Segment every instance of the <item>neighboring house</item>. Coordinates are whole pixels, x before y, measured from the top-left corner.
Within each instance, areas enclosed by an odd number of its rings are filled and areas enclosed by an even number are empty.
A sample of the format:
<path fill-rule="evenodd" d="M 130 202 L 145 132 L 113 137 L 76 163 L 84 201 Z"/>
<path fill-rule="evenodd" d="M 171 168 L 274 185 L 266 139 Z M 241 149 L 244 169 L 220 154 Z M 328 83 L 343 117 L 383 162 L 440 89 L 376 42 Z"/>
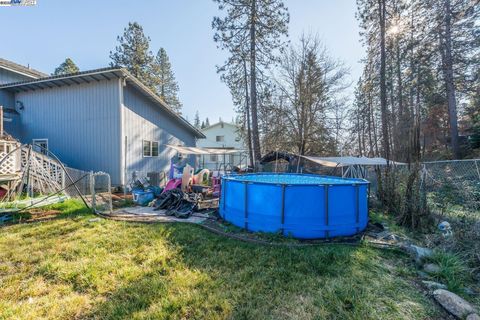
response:
<path fill-rule="evenodd" d="M 238 125 L 221 121 L 219 122 L 200 130 L 205 135 L 206 139 L 199 139 L 197 143 L 198 147 L 213 148 L 220 148 L 235 149 L 239 150 L 239 154 L 224 155 L 216 155 L 202 156 L 198 162 L 206 168 L 214 170 L 222 169 L 224 161 L 227 166 L 235 166 L 246 165 L 246 160 L 245 145 L 241 135 L 241 129 Z"/>
<path fill-rule="evenodd" d="M 110 174 L 113 186 L 126 184 L 135 170 L 145 176 L 147 172 L 169 170 L 171 158 L 176 155 L 175 151 L 168 148 L 166 144 L 189 146 L 196 146 L 196 138 L 204 138 L 203 134 L 167 106 L 160 98 L 123 68 L 115 67 L 86 71 L 68 75 L 49 76 L 1 59 L 0 64 L 0 103 L 9 114 L 10 121 L 5 123 L 5 130 L 24 143 L 35 143 L 50 150 L 67 166 L 83 170 L 103 171 Z"/>

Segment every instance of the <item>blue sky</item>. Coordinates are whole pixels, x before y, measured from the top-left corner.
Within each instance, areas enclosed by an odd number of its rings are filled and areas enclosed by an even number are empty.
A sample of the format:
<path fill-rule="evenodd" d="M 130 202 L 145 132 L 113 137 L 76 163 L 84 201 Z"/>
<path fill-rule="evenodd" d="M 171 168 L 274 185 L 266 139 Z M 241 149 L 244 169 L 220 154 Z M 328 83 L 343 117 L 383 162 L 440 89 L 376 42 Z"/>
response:
<path fill-rule="evenodd" d="M 0 7 L 0 57 L 50 73 L 67 57 L 71 57 L 82 70 L 104 67 L 109 64 L 109 51 L 115 47 L 117 35 L 121 34 L 129 21 L 137 21 L 144 27 L 144 31 L 151 39 L 151 49 L 156 53 L 159 47 L 164 47 L 169 55 L 180 87 L 180 98 L 184 105 L 183 114 L 191 121 L 197 109 L 202 118 L 209 117 L 212 123 L 221 117 L 225 120 L 231 120 L 234 115 L 233 107 L 229 90 L 219 79 L 215 66 L 222 63 L 226 54 L 218 49 L 212 39 L 213 33 L 211 26 L 212 17 L 217 14 L 216 4 L 209 0 L 141 0 L 133 1 L 111 0 L 98 1 L 90 0 L 37 0 L 37 7 Z M 364 50 L 359 42 L 359 30 L 355 15 L 355 0 L 285 0 L 291 16 L 289 28 L 290 38 L 293 43 L 304 32 L 316 33 L 322 39 L 332 55 L 344 61 L 351 70 L 351 79 L 355 82 L 361 72 L 362 67 L 359 61 L 364 56 Z"/>

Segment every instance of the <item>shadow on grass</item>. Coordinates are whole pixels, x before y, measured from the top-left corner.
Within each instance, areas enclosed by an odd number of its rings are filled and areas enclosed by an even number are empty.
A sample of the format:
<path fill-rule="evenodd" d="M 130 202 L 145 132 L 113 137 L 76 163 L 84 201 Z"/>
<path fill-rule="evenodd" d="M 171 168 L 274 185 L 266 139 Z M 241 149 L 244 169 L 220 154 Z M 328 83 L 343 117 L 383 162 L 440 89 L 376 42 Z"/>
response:
<path fill-rule="evenodd" d="M 5 222 L 7 223 L 0 224 L 0 227 L 3 226 L 21 223 L 27 223 L 45 221 L 57 219 L 74 218 L 85 215 L 92 214 L 91 210 L 87 208 L 81 200 L 75 199 L 70 199 L 63 202 L 42 207 L 26 209 L 12 214 L 12 219 Z"/>
<path fill-rule="evenodd" d="M 12 226 L 0 234 L 0 281 L 9 285 L 0 287 L 0 315 L 3 307 L 15 318 L 38 318 L 46 315 L 51 318 L 132 319 L 138 318 L 161 319 L 313 319 L 412 319 L 441 318 L 432 303 L 407 281 L 410 270 L 405 257 L 396 253 L 374 249 L 364 245 L 354 247 L 335 244 L 312 247 L 273 247 L 241 242 L 214 234 L 196 225 L 179 223 L 173 224 L 144 224 L 105 220 L 90 221 L 91 216 L 81 203 L 64 203 L 52 208 L 63 212 L 56 220 L 45 223 Z M 26 309 L 22 303 L 31 298 L 34 302 Z"/>
<path fill-rule="evenodd" d="M 363 246 L 354 247 L 337 245 L 303 248 L 271 247 L 248 244 L 214 235 L 197 226 L 178 224 L 167 225 L 142 225 L 149 235 L 159 234 L 167 243 L 173 254 L 172 259 L 165 263 L 144 265 L 146 272 L 133 280 L 123 284 L 107 296 L 105 301 L 94 306 L 86 317 L 106 319 L 156 318 L 161 319 L 222 319 L 226 318 L 241 319 L 301 319 L 318 318 L 341 319 L 388 318 L 418 319 L 436 313 L 429 300 L 396 273 L 395 268 L 406 261 L 396 253 L 382 252 Z M 154 245 L 156 236 L 144 238 Z"/>

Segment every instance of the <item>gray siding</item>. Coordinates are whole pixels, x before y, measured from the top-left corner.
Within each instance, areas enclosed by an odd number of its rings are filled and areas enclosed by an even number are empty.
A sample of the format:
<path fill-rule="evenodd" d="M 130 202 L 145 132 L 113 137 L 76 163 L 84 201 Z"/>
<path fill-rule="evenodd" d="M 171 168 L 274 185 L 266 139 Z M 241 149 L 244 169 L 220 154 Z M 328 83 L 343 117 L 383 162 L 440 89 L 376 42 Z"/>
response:
<path fill-rule="evenodd" d="M 153 102 L 146 98 L 133 88 L 128 85 L 123 89 L 124 108 L 123 106 L 124 124 L 124 134 L 127 138 L 126 162 L 127 164 L 127 177 L 129 180 L 133 171 L 138 171 L 144 174 L 153 171 L 161 171 L 168 170 L 170 166 L 170 160 L 177 153 L 164 145 L 169 144 L 180 144 L 186 146 L 195 146 L 196 140 L 193 134 L 187 129 L 182 126 L 177 119 L 169 115 Z M 159 157 L 143 157 L 143 140 L 159 141 Z"/>
<path fill-rule="evenodd" d="M 4 108 L 15 109 L 15 98 L 14 93 L 10 92 L 0 89 L 0 106 L 3 106 Z"/>
<path fill-rule="evenodd" d="M 107 80 L 88 84 L 65 86 L 58 88 L 31 91 L 18 93 L 15 98 L 24 104 L 24 110 L 20 112 L 22 131 L 21 140 L 25 143 L 32 143 L 32 139 L 39 139 L 48 138 L 49 149 L 57 155 L 61 161 L 71 167 L 84 170 L 103 171 L 109 173 L 112 179 L 112 184 L 120 185 L 120 138 L 121 134 L 120 119 L 120 82 L 116 80 L 106 81 Z"/>
<path fill-rule="evenodd" d="M 10 113 L 4 113 L 4 117 L 5 119 L 9 118 L 11 120 L 9 121 L 4 121 L 4 128 L 5 132 L 17 139 L 21 136 L 21 129 L 20 118 L 18 114 Z"/>
<path fill-rule="evenodd" d="M 16 73 L 0 68 L 0 85 L 3 84 L 17 82 L 34 79 L 35 78 L 26 76 Z"/>
<path fill-rule="evenodd" d="M 4 130 L 9 134 L 15 137 L 20 137 L 20 129 L 18 116 L 10 114 L 6 114 L 6 117 L 12 118 L 13 122 L 4 122 Z M 15 99 L 14 94 L 5 90 L 0 90 L 0 106 L 2 106 L 6 109 L 15 109 Z"/>

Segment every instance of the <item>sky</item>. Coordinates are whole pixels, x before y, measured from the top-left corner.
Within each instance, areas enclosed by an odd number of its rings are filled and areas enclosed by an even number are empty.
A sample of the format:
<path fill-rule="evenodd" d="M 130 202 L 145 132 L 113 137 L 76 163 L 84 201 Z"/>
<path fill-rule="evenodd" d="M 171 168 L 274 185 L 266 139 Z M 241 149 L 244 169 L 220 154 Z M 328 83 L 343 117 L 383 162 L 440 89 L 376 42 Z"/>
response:
<path fill-rule="evenodd" d="M 179 97 L 183 104 L 183 116 L 192 121 L 197 109 L 202 120 L 208 117 L 211 124 L 220 118 L 229 122 L 235 115 L 229 90 L 216 72 L 216 66 L 222 64 L 227 54 L 219 49 L 213 41 L 212 18 L 219 13 L 216 4 L 210 0 L 139 0 L 135 1 L 117 0 L 96 1 L 92 0 L 37 0 L 37 5 L 33 7 L 0 7 L 0 57 L 22 64 L 50 74 L 67 57 L 72 58 L 82 71 L 109 66 L 109 52 L 115 48 L 117 36 L 122 34 L 129 21 L 137 21 L 143 26 L 145 34 L 151 38 L 151 49 L 155 54 L 160 47 L 164 47 L 168 54 L 180 88 Z M 314 33 L 323 41 L 332 56 L 343 61 L 350 70 L 352 87 L 360 75 L 362 67 L 360 61 L 365 53 L 360 43 L 359 28 L 355 16 L 355 0 L 284 0 L 290 14 L 289 38 L 292 43 L 296 42 L 302 33 Z"/>

